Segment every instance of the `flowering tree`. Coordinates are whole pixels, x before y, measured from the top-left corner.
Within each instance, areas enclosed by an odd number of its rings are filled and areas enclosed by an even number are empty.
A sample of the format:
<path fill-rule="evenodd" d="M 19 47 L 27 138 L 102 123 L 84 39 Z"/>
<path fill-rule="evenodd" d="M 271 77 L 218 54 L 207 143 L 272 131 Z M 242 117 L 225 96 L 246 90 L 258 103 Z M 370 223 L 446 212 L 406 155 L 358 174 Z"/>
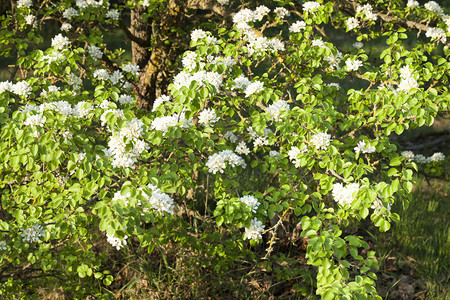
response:
<path fill-rule="evenodd" d="M 346 232 L 347 227 L 367 218 L 383 232 L 399 217 L 389 210 L 394 201 L 408 201 L 413 185 L 413 174 L 419 165 L 438 165 L 446 157 L 441 153 L 426 157 L 399 151 L 389 138 L 392 133 L 401 134 L 405 129 L 432 124 L 437 113 L 448 110 L 449 31 L 450 19 L 436 2 L 430 1 L 422 7 L 415 1 L 379 1 L 375 4 L 351 1 L 294 3 L 279 0 L 279 7 L 248 6 L 228 16 L 234 24 L 209 31 L 199 28 L 191 31 L 189 49 L 180 58 L 182 69 L 147 111 L 138 108 L 143 92 L 140 83 L 149 66 L 134 55 L 134 64 L 122 58 L 123 51 L 103 49 L 102 31 L 115 26 L 126 27 L 120 19 L 127 9 L 145 19 L 157 12 L 161 1 L 128 1 L 126 5 L 111 5 L 106 1 L 63 1 L 50 5 L 21 0 L 14 5 L 14 13 L 3 17 L 0 41 L 2 56 L 17 55 L 16 72 L 11 80 L 0 82 L 0 118 L 1 122 L 0 165 L 1 210 L 0 235 L 2 295 L 14 294 L 38 278 L 55 277 L 65 289 L 80 296 L 94 292 L 83 288 L 82 282 L 93 280 L 102 285 L 110 285 L 114 276 L 105 264 L 109 257 L 99 250 L 99 241 L 106 240 L 116 250 L 125 251 L 130 246 L 152 250 L 170 242 L 209 255 L 215 271 L 221 273 L 234 261 L 250 254 L 258 264 L 267 265 L 276 254 L 277 239 L 298 229 L 308 245 L 306 251 L 307 264 L 316 267 L 316 293 L 325 298 L 379 298 L 375 289 L 377 262 L 375 254 L 363 238 Z M 52 38 L 50 48 L 37 48 L 44 41 L 39 32 L 42 21 L 54 19 L 61 23 L 61 32 Z M 355 37 L 353 48 L 339 46 L 332 38 L 336 31 Z M 384 43 L 382 52 L 371 51 L 369 44 L 374 39 Z M 303 271 L 299 268 L 284 273 L 282 278 L 298 277 Z M 251 249 L 260 243 L 266 248 L 262 256 Z M 408 47 L 407 41 L 418 36 L 415 46 Z M 193 218 L 202 225 L 193 229 L 190 222 Z M 132 43 L 149 42 L 147 35 Z M 231 5 L 230 1 L 217 1 L 216 5 Z"/>

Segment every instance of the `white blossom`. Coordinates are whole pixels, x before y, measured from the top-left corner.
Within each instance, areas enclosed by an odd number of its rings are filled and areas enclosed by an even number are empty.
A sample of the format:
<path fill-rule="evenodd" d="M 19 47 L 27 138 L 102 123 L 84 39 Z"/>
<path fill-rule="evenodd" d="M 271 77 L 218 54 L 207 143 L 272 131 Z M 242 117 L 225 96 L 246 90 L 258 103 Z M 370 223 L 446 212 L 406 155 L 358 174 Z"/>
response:
<path fill-rule="evenodd" d="M 94 71 L 93 76 L 93 77 L 98 79 L 99 80 L 108 80 L 109 78 L 109 74 L 107 70 L 105 69 L 98 69 Z"/>
<path fill-rule="evenodd" d="M 444 44 L 447 42 L 447 39 L 445 31 L 443 29 L 439 28 L 430 27 L 427 31 L 426 33 L 426 37 L 429 37 L 438 41 Z"/>
<path fill-rule="evenodd" d="M 246 167 L 246 163 L 245 162 L 241 157 L 237 155 L 231 150 L 224 150 L 222 151 L 214 154 L 209 157 L 207 163 L 206 161 L 206 165 L 208 168 L 210 173 L 216 174 L 217 172 L 222 173 L 223 173 L 226 167 L 226 162 L 228 162 L 229 163 L 231 167 L 240 166 L 244 168 Z"/>
<path fill-rule="evenodd" d="M 345 61 L 348 72 L 349 71 L 356 71 L 363 65 L 361 60 L 356 59 L 354 60 L 353 60 L 349 58 Z"/>
<path fill-rule="evenodd" d="M 289 105 L 286 101 L 282 100 L 278 100 L 278 101 L 273 103 L 267 107 L 267 112 L 273 120 L 277 121 L 281 121 L 281 114 L 284 112 L 288 112 L 290 109 Z"/>
<path fill-rule="evenodd" d="M 33 15 L 29 14 L 25 16 L 25 20 L 27 25 L 30 25 L 34 26 L 38 24 L 35 23 L 36 17 Z"/>
<path fill-rule="evenodd" d="M 278 7 L 274 9 L 274 11 L 277 17 L 281 19 L 285 18 L 286 16 L 290 16 L 290 14 L 288 10 L 283 7 Z"/>
<path fill-rule="evenodd" d="M 337 83 L 328 83 L 327 86 L 329 87 L 333 87 L 337 89 L 338 90 L 340 90 L 340 85 Z"/>
<path fill-rule="evenodd" d="M 355 152 L 358 153 L 360 152 L 365 153 L 372 153 L 376 151 L 376 149 L 375 147 L 370 145 L 371 144 L 365 144 L 367 143 L 363 140 L 360 140 L 357 145 L 354 149 Z"/>
<path fill-rule="evenodd" d="M 351 17 L 346 20 L 346 22 L 347 30 L 349 31 L 356 28 L 360 25 L 359 21 L 354 17 Z"/>
<path fill-rule="evenodd" d="M 122 70 L 128 73 L 130 73 L 134 76 L 138 76 L 140 71 L 140 67 L 138 65 L 134 65 L 134 64 L 129 63 L 123 66 L 122 65 Z"/>
<path fill-rule="evenodd" d="M 251 220 L 249 228 L 245 228 L 244 239 L 248 239 L 257 241 L 261 239 L 262 239 L 262 234 L 264 231 L 264 224 L 256 218 L 255 218 Z"/>
<path fill-rule="evenodd" d="M 245 96 L 248 97 L 254 94 L 256 94 L 263 91 L 264 90 L 264 86 L 263 82 L 259 81 L 255 81 L 253 82 L 247 86 L 244 92 L 245 92 Z"/>
<path fill-rule="evenodd" d="M 155 111 L 161 104 L 165 102 L 169 102 L 170 101 L 170 97 L 166 95 L 162 95 L 156 99 L 155 100 L 153 104 L 152 112 L 153 111 Z"/>
<path fill-rule="evenodd" d="M 297 21 L 290 26 L 289 31 L 292 33 L 298 33 L 306 28 L 306 23 L 303 21 Z"/>
<path fill-rule="evenodd" d="M 121 71 L 119 70 L 114 71 L 109 77 L 109 81 L 110 80 L 112 84 L 116 85 L 117 84 L 123 79 L 123 75 Z"/>
<path fill-rule="evenodd" d="M 126 244 L 127 246 L 127 242 L 126 240 L 128 237 L 126 234 L 123 239 L 118 238 L 113 235 L 106 234 L 107 236 L 107 240 L 112 246 L 118 250 L 119 250 L 125 246 Z"/>
<path fill-rule="evenodd" d="M 316 39 L 312 41 L 312 46 L 314 47 L 327 48 L 327 47 L 323 41 L 319 39 Z"/>
<path fill-rule="evenodd" d="M 161 213 L 164 217 L 165 213 L 171 214 L 174 215 L 174 200 L 168 195 L 155 186 L 149 183 L 148 187 L 152 190 L 152 194 L 151 196 L 147 195 L 144 191 L 143 195 L 146 200 L 146 202 L 151 208 L 157 212 Z"/>
<path fill-rule="evenodd" d="M 338 202 L 341 206 L 345 206 L 347 204 L 351 204 L 355 199 L 356 198 L 352 195 L 355 193 L 359 191 L 359 184 L 355 183 L 348 184 L 344 187 L 342 183 L 336 183 L 333 185 L 333 189 L 332 194 L 335 201 Z"/>
<path fill-rule="evenodd" d="M 224 134 L 224 138 L 229 140 L 233 143 L 237 142 L 238 138 L 232 131 L 228 131 Z"/>
<path fill-rule="evenodd" d="M 100 60 L 103 55 L 103 53 L 100 48 L 94 45 L 89 45 L 88 48 L 89 55 L 93 58 L 94 61 L 98 61 L 99 58 Z"/>
<path fill-rule="evenodd" d="M 311 12 L 309 13 L 316 11 L 321 5 L 319 3 L 312 1 L 307 1 L 309 2 L 305 2 L 302 6 L 304 11 L 307 12 Z"/>
<path fill-rule="evenodd" d="M 32 243 L 34 242 L 38 242 L 45 234 L 46 228 L 39 224 L 36 224 L 24 230 L 23 230 L 21 235 L 23 238 L 24 242 Z"/>
<path fill-rule="evenodd" d="M 118 21 L 120 17 L 120 13 L 116 10 L 110 10 L 106 13 L 105 17 L 111 19 L 115 21 Z"/>
<path fill-rule="evenodd" d="M 7 250 L 6 242 L 5 241 L 1 241 L 0 244 L 0 250 Z"/>
<path fill-rule="evenodd" d="M 23 96 L 27 97 L 31 94 L 32 88 L 26 81 L 20 81 L 11 86 L 11 91 L 14 93 L 19 96 Z"/>
<path fill-rule="evenodd" d="M 4 82 L 0 82 L 0 94 L 4 93 L 5 92 L 13 92 L 13 90 L 14 84 L 9 81 L 2 81 Z"/>
<path fill-rule="evenodd" d="M 358 12 L 356 13 L 361 13 L 368 19 L 373 21 L 377 20 L 378 16 L 374 13 L 373 12 L 373 8 L 370 4 L 366 4 L 363 6 L 358 6 L 356 10 Z"/>
<path fill-rule="evenodd" d="M 260 204 L 258 199 L 256 197 L 249 195 L 238 198 L 242 202 L 248 206 L 254 214 L 256 211 Z"/>
<path fill-rule="evenodd" d="M 256 8 L 253 14 L 253 20 L 256 21 L 261 21 L 264 17 L 266 15 L 270 12 L 270 9 L 263 5 L 261 5 Z"/>
<path fill-rule="evenodd" d="M 238 154 L 248 155 L 250 152 L 249 148 L 246 145 L 244 141 L 241 141 L 237 146 L 235 150 Z"/>
<path fill-rule="evenodd" d="M 358 42 L 354 42 L 352 45 L 353 47 L 357 49 L 361 49 L 364 45 L 362 42 L 356 41 Z"/>
<path fill-rule="evenodd" d="M 371 207 L 374 211 L 375 214 L 379 214 L 380 213 L 382 208 L 386 208 L 386 211 L 389 212 L 391 211 L 391 205 L 388 203 L 386 207 L 384 205 L 382 201 L 378 198 L 376 198 L 373 203 Z"/>
<path fill-rule="evenodd" d="M 71 44 L 68 38 L 63 36 L 62 34 L 58 34 L 52 39 L 51 43 L 52 47 L 53 47 L 58 50 L 62 50 Z"/>
<path fill-rule="evenodd" d="M 278 151 L 272 150 L 269 152 L 269 157 L 274 158 L 278 159 L 277 158 L 279 157 L 280 153 Z"/>
<path fill-rule="evenodd" d="M 443 10 L 442 9 L 438 3 L 434 1 L 428 1 L 424 6 L 426 9 L 430 11 L 440 15 L 443 14 Z"/>
<path fill-rule="evenodd" d="M 436 152 L 438 153 L 434 153 L 429 159 L 430 162 L 435 162 L 444 161 L 445 159 L 445 155 L 441 152 Z"/>
<path fill-rule="evenodd" d="M 44 124 L 46 120 L 46 117 L 41 114 L 35 114 L 37 115 L 33 115 L 26 117 L 28 118 L 24 121 L 24 125 L 29 126 L 38 126 L 43 127 Z"/>
<path fill-rule="evenodd" d="M 407 5 L 407 7 L 414 8 L 419 6 L 419 2 L 415 0 L 408 0 Z"/>
<path fill-rule="evenodd" d="M 17 8 L 23 8 L 21 7 L 29 8 L 33 5 L 33 1 L 31 0 L 18 0 L 17 3 Z"/>
<path fill-rule="evenodd" d="M 299 149 L 298 147 L 294 146 L 288 152 L 288 156 L 291 162 L 294 163 L 295 167 L 299 169 L 300 165 L 299 155 L 305 153 L 307 150 L 305 146 L 303 149 Z"/>
<path fill-rule="evenodd" d="M 411 151 L 404 151 L 400 153 L 402 154 L 401 155 L 408 161 L 412 161 L 414 157 L 414 153 Z"/>
<path fill-rule="evenodd" d="M 226 5 L 229 4 L 229 0 L 217 0 L 218 3 L 222 5 Z"/>
<path fill-rule="evenodd" d="M 319 132 L 319 133 L 312 135 L 310 142 L 315 146 L 317 150 L 321 150 L 319 149 L 325 150 L 327 149 L 330 143 L 331 139 L 331 135 L 324 132 Z"/>
<path fill-rule="evenodd" d="M 185 55 L 182 60 L 183 67 L 187 69 L 191 72 L 196 68 L 196 63 L 197 55 L 196 53 L 191 51 L 187 51 L 185 54 Z"/>
<path fill-rule="evenodd" d="M 206 32 L 200 29 L 195 29 L 191 34 L 191 39 L 193 42 L 197 42 L 197 41 L 206 37 L 208 37 L 207 36 Z"/>
<path fill-rule="evenodd" d="M 120 95 L 118 99 L 119 103 L 123 105 L 130 104 L 134 101 L 134 100 L 133 96 L 124 94 Z"/>
<path fill-rule="evenodd" d="M 414 155 L 413 160 L 418 163 L 423 164 L 425 164 L 429 162 L 429 159 L 423 155 L 421 154 L 417 154 L 419 155 Z"/>
<path fill-rule="evenodd" d="M 79 16 L 79 14 L 77 10 L 71 7 L 67 8 L 63 13 L 63 18 L 70 20 L 75 17 Z"/>
<path fill-rule="evenodd" d="M 85 117 L 88 116 L 89 112 L 93 110 L 93 107 L 91 106 L 85 105 L 88 103 L 84 101 L 81 101 L 77 103 L 73 109 L 73 115 L 79 118 Z"/>
<path fill-rule="evenodd" d="M 216 116 L 216 113 L 214 109 L 204 109 L 199 115 L 198 121 L 199 119 L 199 124 L 201 124 L 205 126 L 210 126 L 214 123 L 218 121 L 220 118 Z"/>
<path fill-rule="evenodd" d="M 419 87 L 418 83 L 415 79 L 413 70 L 410 69 L 409 65 L 405 66 L 400 69 L 400 82 L 398 86 L 398 91 L 400 91 L 409 92 L 411 89 Z"/>
<path fill-rule="evenodd" d="M 251 83 L 248 78 L 241 74 L 240 76 L 234 79 L 235 86 L 233 87 L 239 89 L 246 91 L 245 90 L 250 84 Z"/>

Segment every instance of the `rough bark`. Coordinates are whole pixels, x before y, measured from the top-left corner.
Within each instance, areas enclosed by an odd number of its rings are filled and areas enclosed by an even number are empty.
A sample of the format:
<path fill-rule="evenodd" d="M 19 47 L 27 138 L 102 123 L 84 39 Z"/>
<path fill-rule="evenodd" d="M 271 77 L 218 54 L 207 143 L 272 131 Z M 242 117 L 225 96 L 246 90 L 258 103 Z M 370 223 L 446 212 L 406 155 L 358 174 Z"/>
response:
<path fill-rule="evenodd" d="M 171 29 L 183 29 L 185 25 L 199 22 L 199 20 L 193 20 L 188 14 L 189 11 L 196 10 L 201 10 L 216 15 L 224 17 L 226 13 L 225 8 L 218 5 L 216 1 L 212 0 L 169 0 L 164 4 L 164 8 L 158 11 L 154 18 L 150 18 L 147 22 L 143 22 L 143 15 L 146 11 L 146 7 L 138 6 L 131 11 L 131 29 L 123 28 L 132 41 L 132 60 L 133 64 L 140 65 L 141 71 L 138 81 L 134 87 L 134 91 L 137 97 L 139 107 L 145 109 L 150 109 L 155 99 L 162 94 L 167 92 L 167 85 L 170 83 L 171 71 L 177 57 L 185 50 L 177 45 L 189 44 L 189 33 L 181 34 L 179 31 Z"/>

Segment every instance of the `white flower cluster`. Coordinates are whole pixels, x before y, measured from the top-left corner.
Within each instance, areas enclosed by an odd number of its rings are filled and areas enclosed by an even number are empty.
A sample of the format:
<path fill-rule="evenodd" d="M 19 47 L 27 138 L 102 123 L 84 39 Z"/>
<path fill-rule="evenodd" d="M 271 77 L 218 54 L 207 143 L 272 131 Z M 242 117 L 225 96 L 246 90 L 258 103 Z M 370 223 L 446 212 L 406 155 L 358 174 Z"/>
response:
<path fill-rule="evenodd" d="M 9 81 L 3 81 L 5 82 L 0 82 L 0 94 L 6 92 L 11 92 L 19 96 L 22 96 L 27 97 L 31 94 L 32 90 L 32 87 L 25 81 L 20 81 L 14 84 Z"/>
<path fill-rule="evenodd" d="M 236 150 L 236 153 L 244 155 L 248 155 L 250 153 L 250 149 L 247 146 L 244 141 L 241 141 L 236 147 L 235 152 Z"/>
<path fill-rule="evenodd" d="M 74 106 L 73 111 L 73 115 L 78 118 L 80 118 L 88 116 L 89 112 L 93 110 L 93 108 L 91 105 L 84 101 L 80 101 Z"/>
<path fill-rule="evenodd" d="M 89 45 L 88 48 L 89 55 L 91 56 L 94 61 L 98 61 L 103 55 L 103 53 L 100 48 L 94 45 Z"/>
<path fill-rule="evenodd" d="M 24 120 L 24 125 L 29 126 L 38 126 L 43 127 L 44 124 L 46 120 L 46 117 L 41 114 L 38 114 L 34 115 L 29 115 L 25 121 Z"/>
<path fill-rule="evenodd" d="M 363 65 L 362 61 L 357 59 L 353 60 L 349 58 L 345 61 L 348 72 L 349 71 L 356 71 Z"/>
<path fill-rule="evenodd" d="M 165 102 L 169 102 L 170 101 L 170 97 L 166 95 L 162 95 L 156 99 L 155 100 L 153 104 L 153 106 L 152 111 L 154 112 L 161 104 Z"/>
<path fill-rule="evenodd" d="M 152 195 L 150 196 L 145 193 L 145 192 L 142 194 L 146 200 L 146 203 L 154 210 L 160 213 L 164 216 L 165 213 L 172 214 L 173 216 L 174 212 L 174 200 L 168 195 L 155 186 L 151 184 L 147 185 L 152 191 Z"/>
<path fill-rule="evenodd" d="M 234 84 L 236 85 L 232 88 L 234 89 L 236 88 L 245 91 L 247 87 L 251 84 L 250 80 L 248 78 L 241 74 L 240 76 L 234 79 Z"/>
<path fill-rule="evenodd" d="M 281 121 L 281 114 L 284 112 L 288 112 L 290 109 L 289 105 L 286 101 L 282 100 L 279 100 L 268 106 L 266 110 L 267 112 L 273 120 L 277 121 Z"/>
<path fill-rule="evenodd" d="M 410 91 L 411 89 L 419 87 L 418 83 L 415 79 L 413 70 L 410 69 L 409 65 L 405 66 L 400 69 L 400 82 L 398 86 L 398 91 L 402 91 L 406 93 Z"/>
<path fill-rule="evenodd" d="M 220 118 L 216 116 L 216 113 L 214 109 L 207 108 L 209 109 L 204 109 L 199 115 L 198 122 L 204 126 L 206 127 L 211 126 L 219 120 Z"/>
<path fill-rule="evenodd" d="M 125 167 L 134 168 L 134 164 L 137 160 L 137 157 L 147 148 L 147 144 L 142 140 L 138 139 L 143 135 L 143 122 L 137 118 L 133 118 L 131 121 L 127 122 L 123 128 L 122 127 L 120 131 L 113 134 L 108 142 L 108 146 L 107 153 L 111 155 L 113 159 L 112 166 L 115 167 Z M 127 146 L 131 143 L 132 145 L 131 149 L 127 150 Z"/>
<path fill-rule="evenodd" d="M 421 154 L 416 155 L 411 151 L 404 151 L 400 153 L 408 162 L 410 161 L 414 161 L 417 163 L 425 164 L 433 162 L 437 162 L 444 161 L 445 159 L 445 155 L 441 152 L 437 152 L 432 155 L 433 156 L 427 157 Z"/>
<path fill-rule="evenodd" d="M 280 154 L 278 151 L 272 150 L 270 151 L 269 152 L 269 157 L 273 158 L 278 159 L 278 158 Z"/>
<path fill-rule="evenodd" d="M 319 149 L 325 150 L 327 149 L 330 143 L 331 139 L 331 135 L 324 132 L 319 132 L 319 133 L 312 135 L 310 142 L 315 146 L 317 150 L 321 150 Z"/>
<path fill-rule="evenodd" d="M 419 6 L 419 2 L 415 0 L 408 0 L 407 5 L 407 7 L 414 8 Z"/>
<path fill-rule="evenodd" d="M 380 214 L 381 209 L 385 207 L 382 201 L 378 198 L 376 198 L 373 203 L 371 207 L 374 211 L 375 214 Z M 389 212 L 391 211 L 391 205 L 388 203 L 386 207 L 386 211 Z"/>
<path fill-rule="evenodd" d="M 296 21 L 296 22 L 292 24 L 289 28 L 289 31 L 292 33 L 298 33 L 306 28 L 306 22 L 302 21 Z"/>
<path fill-rule="evenodd" d="M 246 97 L 248 97 L 254 94 L 264 91 L 264 86 L 263 82 L 257 80 L 251 83 L 246 87 L 244 92 Z"/>
<path fill-rule="evenodd" d="M 140 71 L 140 67 L 138 65 L 134 65 L 134 64 L 129 63 L 123 66 L 122 65 L 122 70 L 128 73 L 130 73 L 134 76 L 138 76 Z"/>
<path fill-rule="evenodd" d="M 434 1 L 429 1 L 424 5 L 425 9 L 429 10 L 430 11 L 439 15 L 441 15 L 443 14 L 443 10 L 442 9 L 438 3 Z"/>
<path fill-rule="evenodd" d="M 281 19 L 283 19 L 288 16 L 290 16 L 290 14 L 288 10 L 283 7 L 278 7 L 274 9 L 274 11 L 277 17 Z"/>
<path fill-rule="evenodd" d="M 334 69 L 338 69 L 339 67 L 339 65 L 343 57 L 342 53 L 340 51 L 336 50 L 336 54 L 333 53 L 333 52 L 329 55 L 325 57 L 325 60 L 330 64 L 330 68 Z"/>
<path fill-rule="evenodd" d="M 103 4 L 103 0 L 97 0 L 99 1 L 91 0 L 76 0 L 76 5 L 81 9 L 85 9 L 89 7 L 90 6 L 95 7 L 93 8 L 97 8 L 99 7 Z"/>
<path fill-rule="evenodd" d="M 1 241 L 0 244 L 0 250 L 7 250 L 6 242 L 5 241 Z"/>
<path fill-rule="evenodd" d="M 248 239 L 257 241 L 261 239 L 262 239 L 262 234 L 264 231 L 264 224 L 256 218 L 255 218 L 251 220 L 249 228 L 245 228 L 244 239 Z"/>
<path fill-rule="evenodd" d="M 30 8 L 33 4 L 32 0 L 18 0 L 17 3 L 17 8 L 23 8 L 21 7 Z"/>
<path fill-rule="evenodd" d="M 25 18 L 26 24 L 29 25 L 36 26 L 37 24 L 36 22 L 35 24 L 36 17 L 34 15 L 28 14 L 30 15 L 26 15 Z"/>
<path fill-rule="evenodd" d="M 426 33 L 426 37 L 431 37 L 429 38 L 434 39 L 444 44 L 447 42 L 447 39 L 445 31 L 443 29 L 439 28 L 430 27 L 427 31 Z"/>
<path fill-rule="evenodd" d="M 224 135 L 224 138 L 229 140 L 233 143 L 236 143 L 238 141 L 238 137 L 231 131 L 227 131 Z"/>
<path fill-rule="evenodd" d="M 258 135 L 251 127 L 248 129 L 250 136 L 253 141 L 253 146 L 256 147 L 260 147 L 265 145 L 269 145 L 268 136 L 271 132 L 272 133 L 274 132 L 269 128 L 265 128 L 262 136 Z"/>
<path fill-rule="evenodd" d="M 241 166 L 242 168 L 246 168 L 246 164 L 243 158 L 234 153 L 232 150 L 224 150 L 214 154 L 208 158 L 206 165 L 208 168 L 210 173 L 216 174 L 218 172 L 223 173 L 226 167 L 226 162 L 228 162 L 231 167 Z"/>
<path fill-rule="evenodd" d="M 333 189 L 332 193 L 334 200 L 340 204 L 341 206 L 345 206 L 347 204 L 351 204 L 355 199 L 353 195 L 355 193 L 359 191 L 359 184 L 355 183 L 348 184 L 344 187 L 342 183 L 336 183 L 333 185 Z"/>
<path fill-rule="evenodd" d="M 360 49 L 365 45 L 361 42 L 357 41 L 352 44 L 352 46 L 356 49 Z"/>
<path fill-rule="evenodd" d="M 127 206 L 130 204 L 130 200 L 131 194 L 129 193 L 127 193 L 124 195 L 123 196 L 121 191 L 117 191 L 116 193 L 115 191 L 113 198 L 111 200 L 112 202 L 116 202 L 120 200 Z"/>
<path fill-rule="evenodd" d="M 329 87 L 333 87 L 337 89 L 338 90 L 340 90 L 340 86 L 339 83 L 333 83 L 335 82 L 331 83 L 328 83 L 327 86 Z"/>
<path fill-rule="evenodd" d="M 306 2 L 302 5 L 304 13 L 305 12 L 310 12 L 310 13 L 314 12 L 320 8 L 318 7 L 322 6 L 317 2 L 311 1 L 307 1 L 309 2 Z"/>
<path fill-rule="evenodd" d="M 44 236 L 46 231 L 45 227 L 39 224 L 36 224 L 22 231 L 21 237 L 22 236 L 24 241 L 29 243 L 38 242 L 40 238 Z"/>
<path fill-rule="evenodd" d="M 75 17 L 79 16 L 79 14 L 77 10 L 71 7 L 67 8 L 63 13 L 63 18 L 70 20 Z"/>
<path fill-rule="evenodd" d="M 375 147 L 370 145 L 371 144 L 365 144 L 367 143 L 363 140 L 360 140 L 357 145 L 354 149 L 355 152 L 358 153 L 360 152 L 365 153 L 372 153 L 376 151 L 376 149 Z"/>
<path fill-rule="evenodd" d="M 119 250 L 124 247 L 127 243 L 126 239 L 129 237 L 125 235 L 123 239 L 118 238 L 113 235 L 106 234 L 107 236 L 107 240 L 112 246 L 118 250 Z"/>
<path fill-rule="evenodd" d="M 187 69 L 187 70 L 191 72 L 195 69 L 197 64 L 196 63 L 197 55 L 196 53 L 191 51 L 186 51 L 182 60 L 183 67 Z"/>
<path fill-rule="evenodd" d="M 351 17 L 346 20 L 346 22 L 347 30 L 349 31 L 356 28 L 360 25 L 360 23 L 357 18 L 353 17 Z"/>
<path fill-rule="evenodd" d="M 175 127 L 178 123 L 182 122 L 183 129 L 184 128 L 188 128 L 192 123 L 192 119 L 189 119 L 189 120 L 185 118 L 185 115 L 182 111 L 182 113 L 169 116 L 158 117 L 153 120 L 151 124 L 151 129 L 162 131 L 165 135 L 170 127 Z"/>
<path fill-rule="evenodd" d="M 173 80 L 174 88 L 178 90 L 184 86 L 188 88 L 193 81 L 198 82 L 202 86 L 207 82 L 215 87 L 219 91 L 223 83 L 222 75 L 216 72 L 202 71 L 197 72 L 192 74 L 182 71 L 175 76 Z"/>
<path fill-rule="evenodd" d="M 130 95 L 123 94 L 118 97 L 118 99 L 119 103 L 123 105 L 130 104 L 134 101 L 134 97 Z"/>
<path fill-rule="evenodd" d="M 305 146 L 304 148 L 300 150 L 298 147 L 294 146 L 288 152 L 288 156 L 292 163 L 294 163 L 295 167 L 299 169 L 300 165 L 299 155 L 304 153 L 308 150 L 307 149 Z"/>
<path fill-rule="evenodd" d="M 67 47 L 71 44 L 68 38 L 63 36 L 62 34 L 58 34 L 52 39 L 51 43 L 52 47 L 53 47 L 58 50 L 62 50 Z"/>
<path fill-rule="evenodd" d="M 358 6 L 356 10 L 357 13 L 359 14 L 363 14 L 367 19 L 372 21 L 376 21 L 378 17 L 374 12 L 373 14 L 373 8 L 370 4 L 366 4 L 363 6 Z"/>
<path fill-rule="evenodd" d="M 116 10 L 110 10 L 106 13 L 105 17 L 113 20 L 114 21 L 118 21 L 120 17 L 120 13 Z"/>
<path fill-rule="evenodd" d="M 240 196 L 240 201 L 247 205 L 251 210 L 254 213 L 256 213 L 256 211 L 260 204 L 258 199 L 256 197 L 249 195 L 241 197 Z"/>
<path fill-rule="evenodd" d="M 212 36 L 210 32 L 206 32 L 200 29 L 196 29 L 191 32 L 191 41 L 196 42 L 200 40 L 205 39 L 205 40 L 208 45 L 215 44 L 219 41 L 213 36 Z"/>

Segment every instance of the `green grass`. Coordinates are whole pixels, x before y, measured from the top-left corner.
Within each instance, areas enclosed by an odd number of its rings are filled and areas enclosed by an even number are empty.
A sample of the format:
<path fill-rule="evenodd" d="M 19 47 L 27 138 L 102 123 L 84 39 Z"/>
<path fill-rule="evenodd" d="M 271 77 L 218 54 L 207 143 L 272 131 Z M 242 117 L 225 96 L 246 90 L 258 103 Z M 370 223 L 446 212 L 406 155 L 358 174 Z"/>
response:
<path fill-rule="evenodd" d="M 448 181 L 435 179 L 429 181 L 429 185 L 424 179 L 420 179 L 413 194 L 409 205 L 406 209 L 400 204 L 396 204 L 392 209 L 400 215 L 400 221 L 392 227 L 390 235 L 377 234 L 377 250 L 380 260 L 379 289 L 390 299 L 389 294 L 398 295 L 398 290 L 404 289 L 407 284 L 413 287 L 415 299 L 448 299 L 450 295 L 448 289 L 450 282 L 450 229 L 448 218 L 450 210 L 449 191 Z"/>

